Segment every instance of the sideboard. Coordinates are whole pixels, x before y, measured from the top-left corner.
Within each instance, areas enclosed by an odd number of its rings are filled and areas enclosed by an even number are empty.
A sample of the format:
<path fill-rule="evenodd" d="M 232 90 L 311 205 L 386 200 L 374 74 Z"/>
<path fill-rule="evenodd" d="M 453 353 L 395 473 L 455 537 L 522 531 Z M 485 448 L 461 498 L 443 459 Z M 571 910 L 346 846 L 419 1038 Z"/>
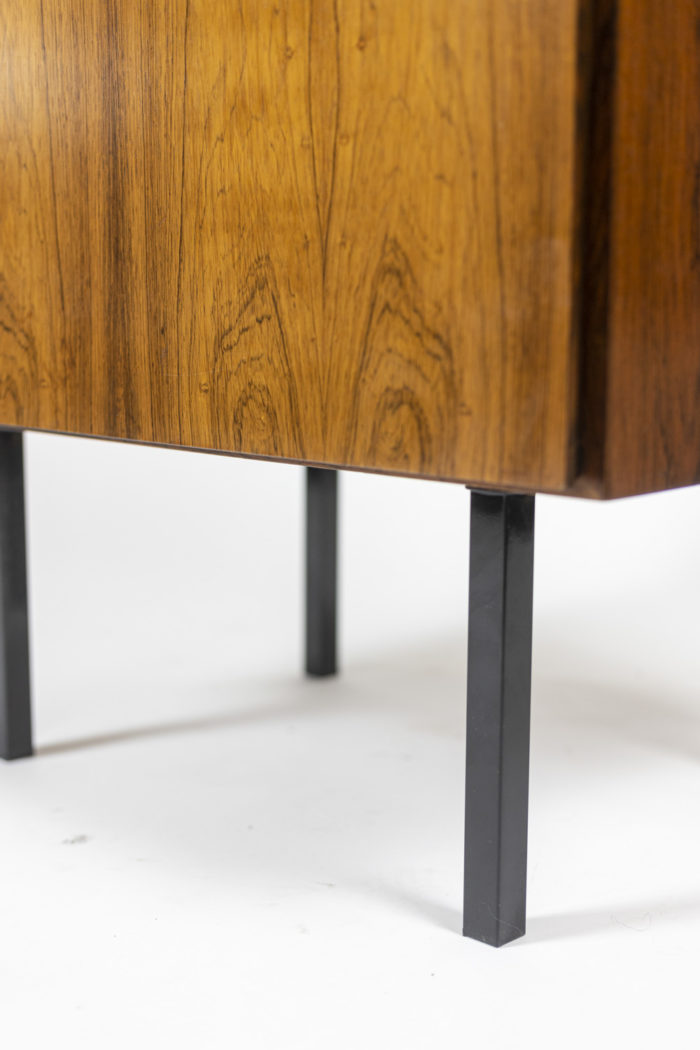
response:
<path fill-rule="evenodd" d="M 471 494 L 464 934 L 501 945 L 525 931 L 534 510 L 536 492 L 611 499 L 700 481 L 700 0 L 238 0 L 24 0 L 0 10 L 0 751 L 8 759 L 32 753 L 25 556 L 22 430 L 40 430 L 287 461 L 307 466 L 307 672 L 336 672 L 337 471 L 373 471 L 463 484 Z"/>

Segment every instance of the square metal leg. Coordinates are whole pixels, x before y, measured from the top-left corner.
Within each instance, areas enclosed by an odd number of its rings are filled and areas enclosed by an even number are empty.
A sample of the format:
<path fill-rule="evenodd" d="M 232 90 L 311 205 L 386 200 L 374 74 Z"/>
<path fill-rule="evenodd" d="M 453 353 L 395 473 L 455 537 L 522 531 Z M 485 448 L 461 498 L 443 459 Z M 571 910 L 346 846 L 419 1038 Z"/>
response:
<path fill-rule="evenodd" d="M 21 432 L 0 431 L 0 757 L 6 759 L 22 758 L 32 754 L 28 627 L 23 460 L 23 441 Z"/>
<path fill-rule="evenodd" d="M 307 468 L 306 515 L 306 673 L 313 676 L 334 675 L 337 671 L 337 527 L 338 479 L 336 471 L 316 468 Z"/>
<path fill-rule="evenodd" d="M 471 528 L 469 602 L 466 801 L 464 935 L 497 947 L 525 933 L 533 576 L 534 527 L 534 496 L 473 492 L 471 498 Z"/>

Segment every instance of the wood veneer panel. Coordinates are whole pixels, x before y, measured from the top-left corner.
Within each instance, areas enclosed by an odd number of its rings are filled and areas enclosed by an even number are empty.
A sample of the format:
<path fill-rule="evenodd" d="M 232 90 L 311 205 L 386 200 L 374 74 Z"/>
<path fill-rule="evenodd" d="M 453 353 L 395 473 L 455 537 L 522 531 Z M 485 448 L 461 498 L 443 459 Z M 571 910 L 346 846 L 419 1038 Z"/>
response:
<path fill-rule="evenodd" d="M 588 377 L 583 396 L 583 472 L 598 494 L 613 497 L 686 485 L 700 481 L 700 0 L 596 0 L 605 17 L 599 20 L 598 69 L 591 174 L 595 202 L 592 212 L 586 305 L 594 318 L 584 341 Z"/>
<path fill-rule="evenodd" d="M 527 488 L 565 489 L 572 479 L 577 359 L 574 319 L 577 0 L 281 0 L 277 4 L 222 0 L 24 0 L 0 9 L 0 423 Z"/>

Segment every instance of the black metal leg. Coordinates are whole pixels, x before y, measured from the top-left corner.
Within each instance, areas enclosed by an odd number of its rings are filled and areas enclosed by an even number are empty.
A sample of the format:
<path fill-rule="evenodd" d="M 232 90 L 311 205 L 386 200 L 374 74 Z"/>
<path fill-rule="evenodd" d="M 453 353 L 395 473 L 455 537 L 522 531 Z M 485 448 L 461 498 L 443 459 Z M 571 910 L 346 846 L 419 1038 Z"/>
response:
<path fill-rule="evenodd" d="M 0 431 L 0 757 L 8 760 L 32 755 L 28 629 L 22 432 Z"/>
<path fill-rule="evenodd" d="M 525 933 L 531 665 L 534 526 L 535 496 L 475 493 L 471 497 L 471 525 L 469 605 L 464 934 L 494 946 L 501 946 Z"/>
<path fill-rule="evenodd" d="M 323 676 L 335 674 L 337 670 L 337 503 L 338 478 L 336 471 L 316 468 L 307 468 L 306 543 L 306 671 L 308 675 Z"/>

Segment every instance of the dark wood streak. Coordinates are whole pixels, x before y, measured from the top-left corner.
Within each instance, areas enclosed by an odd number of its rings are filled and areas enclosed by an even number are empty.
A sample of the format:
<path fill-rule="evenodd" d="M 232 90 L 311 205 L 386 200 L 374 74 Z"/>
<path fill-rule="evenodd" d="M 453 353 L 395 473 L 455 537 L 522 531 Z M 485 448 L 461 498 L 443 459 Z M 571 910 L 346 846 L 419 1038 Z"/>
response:
<path fill-rule="evenodd" d="M 183 342 L 181 320 L 184 314 L 182 296 L 182 279 L 184 244 L 183 238 L 185 195 L 186 161 L 187 96 L 188 83 L 187 74 L 188 33 L 190 20 L 190 0 L 185 0 L 183 44 L 182 112 L 182 123 L 181 127 L 182 139 L 179 214 L 177 288 L 176 304 L 177 314 L 177 335 L 176 358 L 179 362 L 182 355 Z M 180 441 L 184 441 L 184 437 L 182 413 L 182 393 L 181 384 L 177 383 L 178 433 Z"/>
<path fill-rule="evenodd" d="M 109 202 L 102 241 L 103 254 L 101 268 L 105 283 L 104 299 L 105 303 L 103 343 L 115 342 L 119 352 L 107 358 L 107 380 L 109 395 L 105 400 L 104 408 L 107 427 L 113 433 L 121 423 L 127 436 L 131 437 L 138 432 L 130 380 L 129 351 L 131 343 L 131 310 L 133 305 L 129 297 L 130 274 L 131 232 L 129 221 L 124 213 L 128 192 L 125 150 L 125 129 L 121 120 L 125 104 L 122 78 L 124 71 L 118 14 L 113 0 L 104 0 L 105 32 L 104 76 L 106 89 L 102 97 L 102 149 L 107 160 L 107 198 Z"/>
<path fill-rule="evenodd" d="M 312 160 L 322 258 L 322 278 L 325 287 L 328 261 L 328 242 L 333 211 L 338 141 L 338 124 L 341 104 L 340 53 L 340 28 L 338 19 L 337 0 L 313 0 L 309 5 L 308 66 L 307 88 Z M 328 33 L 331 25 L 332 35 Z"/>
<path fill-rule="evenodd" d="M 56 188 L 56 174 L 53 124 L 49 91 L 49 74 L 46 45 L 46 32 L 44 4 L 41 0 L 39 11 L 42 55 L 42 76 L 46 114 L 46 126 L 48 145 L 49 179 L 51 192 L 52 206 L 50 218 L 54 241 L 55 263 L 59 295 L 60 310 L 55 311 L 58 316 L 51 319 L 54 323 L 53 331 L 59 330 L 60 334 L 53 337 L 59 338 L 62 352 L 65 356 L 65 373 L 64 398 L 68 398 L 69 381 L 68 376 L 71 370 L 75 369 L 76 357 L 71 346 L 71 341 L 66 336 L 65 326 L 67 322 L 66 301 L 61 254 L 61 245 L 58 228 L 59 212 Z M 33 368 L 37 371 L 37 358 L 32 356 Z"/>

